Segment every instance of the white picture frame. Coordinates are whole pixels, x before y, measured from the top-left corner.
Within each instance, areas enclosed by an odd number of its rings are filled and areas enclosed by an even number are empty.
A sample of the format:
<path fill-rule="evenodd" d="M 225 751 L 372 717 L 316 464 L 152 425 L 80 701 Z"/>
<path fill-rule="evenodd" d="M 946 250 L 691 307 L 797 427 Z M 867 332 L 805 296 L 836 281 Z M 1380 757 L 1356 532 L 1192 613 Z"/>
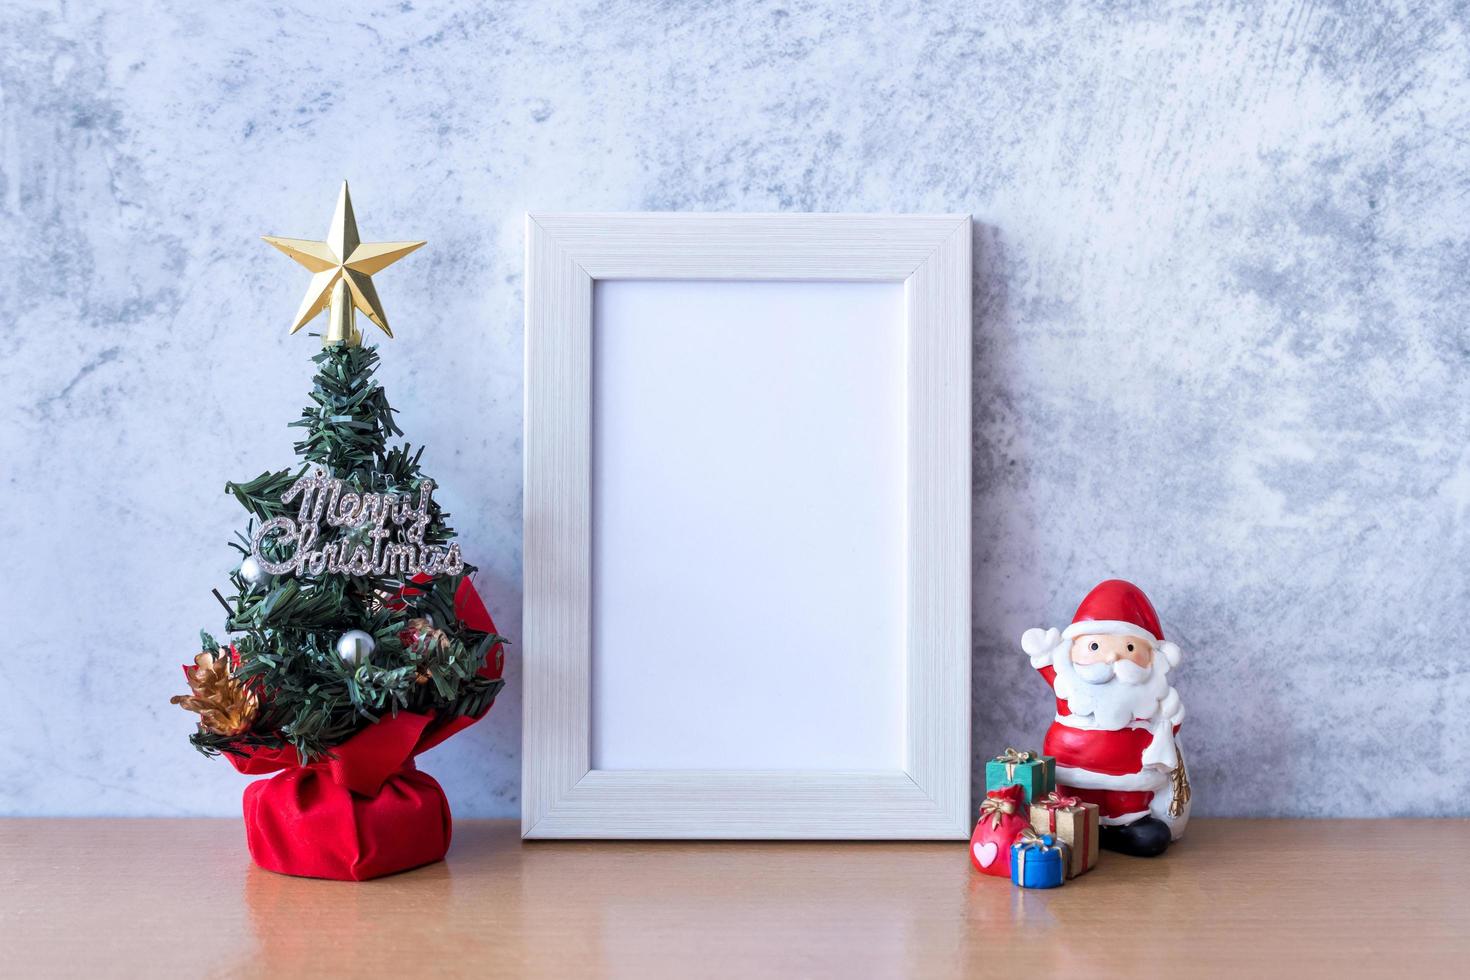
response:
<path fill-rule="evenodd" d="M 971 221 L 968 215 L 722 214 L 531 214 L 526 219 L 525 332 L 525 434 L 522 835 L 526 838 L 964 839 L 971 833 L 970 786 Z M 897 611 L 900 666 L 898 723 L 901 743 L 890 766 L 597 768 L 593 745 L 594 526 L 594 297 L 601 283 L 893 283 L 901 333 L 898 362 L 899 468 Z M 863 609 L 832 608 L 829 616 L 863 616 Z M 645 630 L 638 643 L 659 644 L 657 631 Z M 665 302 L 659 289 L 648 289 L 643 301 Z M 688 566 L 680 576 L 699 576 L 703 569 Z M 806 291 L 801 302 L 820 301 L 820 295 Z M 658 343 L 656 331 L 637 342 Z"/>

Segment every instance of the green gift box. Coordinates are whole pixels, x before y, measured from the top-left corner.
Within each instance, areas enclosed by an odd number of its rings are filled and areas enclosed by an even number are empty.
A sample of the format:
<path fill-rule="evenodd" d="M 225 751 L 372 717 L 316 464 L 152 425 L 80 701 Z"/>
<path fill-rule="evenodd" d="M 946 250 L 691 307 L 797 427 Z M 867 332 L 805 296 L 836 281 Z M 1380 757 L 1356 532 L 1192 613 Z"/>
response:
<path fill-rule="evenodd" d="M 1026 803 L 1045 797 L 1055 790 L 1056 767 L 1055 758 L 1030 751 L 1021 751 L 1008 747 L 1004 752 L 986 763 L 986 793 L 1010 785 L 1020 785 L 1023 789 Z"/>

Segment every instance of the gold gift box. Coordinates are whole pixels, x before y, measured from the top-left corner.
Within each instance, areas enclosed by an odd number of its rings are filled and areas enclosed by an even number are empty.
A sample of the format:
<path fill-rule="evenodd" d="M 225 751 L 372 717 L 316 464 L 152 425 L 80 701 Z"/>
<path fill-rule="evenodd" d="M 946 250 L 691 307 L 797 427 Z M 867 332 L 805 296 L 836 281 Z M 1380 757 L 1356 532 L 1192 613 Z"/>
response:
<path fill-rule="evenodd" d="M 1096 866 L 1100 854 L 1099 831 L 1099 807 L 1055 792 L 1047 797 L 1034 802 L 1030 809 L 1031 827 L 1039 834 L 1050 834 L 1069 845 L 1068 878 L 1076 877 Z"/>

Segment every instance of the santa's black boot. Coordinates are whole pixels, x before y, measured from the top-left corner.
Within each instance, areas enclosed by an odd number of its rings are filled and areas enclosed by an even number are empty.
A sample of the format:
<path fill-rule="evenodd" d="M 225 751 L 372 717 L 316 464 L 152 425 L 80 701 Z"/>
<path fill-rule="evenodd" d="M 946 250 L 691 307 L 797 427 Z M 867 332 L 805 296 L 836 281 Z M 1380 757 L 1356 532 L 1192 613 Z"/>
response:
<path fill-rule="evenodd" d="M 1145 816 L 1130 824 L 1118 826 L 1104 826 L 1100 828 L 1099 842 L 1102 848 L 1134 856 L 1152 857 L 1164 853 L 1171 840 L 1170 828 L 1162 821 L 1153 817 Z"/>

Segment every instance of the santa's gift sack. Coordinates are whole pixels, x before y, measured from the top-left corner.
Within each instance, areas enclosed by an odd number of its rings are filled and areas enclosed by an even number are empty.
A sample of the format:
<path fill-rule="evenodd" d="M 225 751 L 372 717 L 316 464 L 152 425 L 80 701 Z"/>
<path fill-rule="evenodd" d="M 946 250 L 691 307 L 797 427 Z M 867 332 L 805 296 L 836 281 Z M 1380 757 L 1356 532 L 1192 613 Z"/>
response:
<path fill-rule="evenodd" d="M 1031 828 L 1038 834 L 1050 835 L 1068 846 L 1069 858 L 1067 877 L 1075 877 L 1093 868 L 1099 860 L 1100 853 L 1099 830 L 1099 809 L 1096 804 L 1084 802 L 1078 797 L 1056 791 L 1032 803 L 1029 812 Z"/>
<path fill-rule="evenodd" d="M 1070 849 L 1066 843 L 1056 840 L 1052 835 L 1038 835 L 1028 826 L 1011 846 L 1011 876 L 1013 884 L 1027 888 L 1051 888 L 1060 886 L 1065 882 Z"/>
<path fill-rule="evenodd" d="M 1056 758 L 1033 751 L 1023 751 L 1008 747 L 999 755 L 987 762 L 985 772 L 987 792 L 1011 785 L 1020 785 L 1023 790 L 1025 802 L 1029 803 L 1053 791 L 1056 785 Z"/>
<path fill-rule="evenodd" d="M 976 871 L 1004 878 L 1010 876 L 1011 845 L 1020 833 L 1028 827 L 1024 797 L 1020 786 L 1010 785 L 991 792 L 981 801 L 979 818 L 970 842 L 970 860 Z"/>
<path fill-rule="evenodd" d="M 265 870 L 296 876 L 359 881 L 380 877 L 442 860 L 450 844 L 452 825 L 449 804 L 438 782 L 409 763 L 386 778 L 373 796 L 361 796 L 335 781 L 325 767 L 297 767 L 249 785 L 243 798 L 248 847 L 253 860 Z"/>

